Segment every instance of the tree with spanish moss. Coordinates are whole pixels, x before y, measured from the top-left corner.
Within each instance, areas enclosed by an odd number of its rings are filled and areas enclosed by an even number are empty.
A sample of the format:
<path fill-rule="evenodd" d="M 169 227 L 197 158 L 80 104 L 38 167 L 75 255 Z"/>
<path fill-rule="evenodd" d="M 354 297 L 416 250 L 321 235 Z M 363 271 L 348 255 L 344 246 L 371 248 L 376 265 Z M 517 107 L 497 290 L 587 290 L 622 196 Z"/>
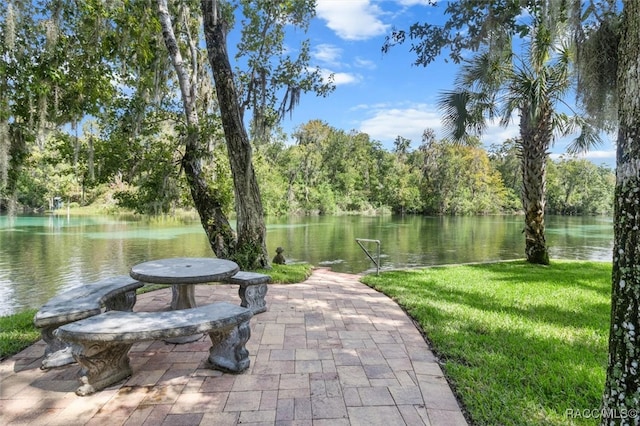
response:
<path fill-rule="evenodd" d="M 193 199 L 212 246 L 217 255 L 235 260 L 244 268 L 251 269 L 269 266 L 262 200 L 253 162 L 252 141 L 245 127 L 244 116 L 247 109 L 252 111 L 251 128 L 254 142 L 263 143 L 271 130 L 286 113 L 291 113 L 299 101 L 301 93 L 312 91 L 320 95 L 327 95 L 332 89 L 332 84 L 323 80 L 319 69 L 309 67 L 309 42 L 303 42 L 298 57 L 283 54 L 286 26 L 291 25 L 305 29 L 314 13 L 314 0 L 294 0 L 282 2 L 237 0 L 233 1 L 214 0 L 201 2 L 199 11 L 189 7 L 189 3 L 157 1 L 164 40 L 178 78 L 186 122 L 185 152 L 182 163 L 190 184 Z M 197 30 L 190 26 L 199 12 L 202 20 L 209 65 L 212 71 L 218 108 L 233 179 L 237 225 L 234 237 L 222 210 L 222 206 L 215 193 L 204 179 L 200 163 L 203 150 L 197 106 L 198 98 L 195 85 L 205 74 L 203 64 L 199 60 Z M 227 36 L 234 26 L 236 16 L 242 16 L 243 24 L 236 59 L 246 59 L 246 68 L 233 69 L 227 49 Z M 173 30 L 174 25 L 180 27 L 179 38 Z M 173 20 L 171 12 L 172 5 L 175 10 Z M 190 60 L 183 60 L 183 55 Z M 239 9 L 241 14 L 234 13 Z"/>
<path fill-rule="evenodd" d="M 115 91 L 112 85 L 112 73 L 108 66 L 109 54 L 93 37 L 100 23 L 84 20 L 76 5 L 65 1 L 55 2 L 35 0 L 31 2 L 7 0 L 0 9 L 0 210 L 7 209 L 14 213 L 17 197 L 17 182 L 33 151 L 42 149 L 47 137 L 65 125 L 75 128 L 87 114 L 96 114 L 104 106 L 110 103 Z M 75 155 L 78 149 L 76 138 Z"/>
<path fill-rule="evenodd" d="M 303 43 L 300 54 L 295 61 L 287 55 L 283 55 L 285 26 L 291 24 L 305 29 L 315 12 L 315 0 L 292 0 L 280 2 L 240 0 L 245 19 L 240 47 L 240 54 L 249 54 L 249 70 L 243 80 L 233 71 L 227 49 L 227 36 L 233 25 L 233 2 L 218 0 L 201 0 L 201 7 L 206 46 L 215 84 L 230 165 L 234 181 L 238 237 L 236 243 L 234 259 L 248 268 L 267 267 L 269 262 L 266 246 L 266 228 L 264 223 L 262 201 L 252 161 L 252 146 L 244 124 L 244 111 L 252 107 L 254 128 L 257 140 L 264 140 L 266 133 L 287 113 L 292 112 L 298 102 L 301 93 L 309 91 L 326 96 L 332 89 L 332 83 L 323 81 L 320 70 L 308 67 L 309 55 L 309 42 Z M 276 106 L 278 90 L 284 90 L 280 107 Z M 238 87 L 240 80 L 245 82 L 245 87 Z M 272 60 L 277 57 L 281 59 L 275 65 Z"/>

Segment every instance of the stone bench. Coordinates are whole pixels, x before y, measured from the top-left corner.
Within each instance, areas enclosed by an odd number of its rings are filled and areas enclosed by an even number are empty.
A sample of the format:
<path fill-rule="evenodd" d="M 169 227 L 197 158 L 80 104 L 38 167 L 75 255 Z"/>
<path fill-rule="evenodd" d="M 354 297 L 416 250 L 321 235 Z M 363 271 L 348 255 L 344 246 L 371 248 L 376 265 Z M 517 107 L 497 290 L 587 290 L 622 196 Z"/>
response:
<path fill-rule="evenodd" d="M 240 285 L 239 294 L 241 301 L 241 306 L 251 309 L 254 314 L 265 312 L 267 310 L 265 298 L 267 291 L 267 285 L 272 277 L 260 273 L 240 271 L 233 276 L 227 279 L 225 282 Z"/>
<path fill-rule="evenodd" d="M 132 312 L 112 311 L 61 326 L 53 333 L 60 339 L 71 343 L 73 356 L 81 367 L 80 378 L 81 386 L 76 390 L 76 394 L 82 396 L 88 395 L 111 385 L 131 375 L 132 371 L 128 355 L 129 348 L 136 342 L 187 336 L 199 333 L 208 333 L 212 343 L 207 360 L 207 367 L 226 372 L 238 373 L 248 368 L 250 361 L 245 345 L 251 335 L 249 321 L 253 315 L 250 309 L 224 302 L 220 302 L 190 309 L 155 312 Z"/>
<path fill-rule="evenodd" d="M 54 336 L 54 331 L 60 326 L 72 322 L 100 314 L 104 310 L 131 311 L 136 301 L 136 290 L 145 284 L 125 275 L 108 278 L 76 288 L 68 290 L 54 297 L 41 307 L 34 317 L 34 325 L 41 330 L 41 335 L 46 344 L 44 358 L 41 365 L 42 370 L 69 364 L 74 362 L 70 349 L 66 343 L 61 341 Z"/>

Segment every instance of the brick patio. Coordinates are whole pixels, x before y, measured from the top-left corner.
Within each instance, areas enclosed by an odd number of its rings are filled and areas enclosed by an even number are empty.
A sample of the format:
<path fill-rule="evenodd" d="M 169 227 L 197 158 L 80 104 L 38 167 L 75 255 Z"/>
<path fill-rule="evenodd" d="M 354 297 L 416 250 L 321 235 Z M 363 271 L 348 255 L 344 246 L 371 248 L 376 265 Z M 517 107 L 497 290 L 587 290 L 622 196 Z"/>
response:
<path fill-rule="evenodd" d="M 394 301 L 358 282 L 359 276 L 332 272 L 326 269 L 316 269 L 311 277 L 303 283 L 290 285 L 271 284 L 267 296 L 268 311 L 254 316 L 251 321 L 251 337 L 248 343 L 251 365 L 247 371 L 237 376 L 203 368 L 210 344 L 208 337 L 183 345 L 167 344 L 161 341 L 138 343 L 129 352 L 133 373 L 129 379 L 88 397 L 76 397 L 78 365 L 73 365 L 46 371 L 38 369 L 45 349 L 42 340 L 0 364 L 0 424 L 5 425 L 236 425 L 434 425 L 467 425 L 464 416 L 434 356 L 411 320 Z M 197 285 L 196 300 L 199 305 L 223 300 L 239 304 L 237 285 Z M 168 288 L 139 296 L 134 310 L 149 311 L 167 309 L 172 294 Z"/>

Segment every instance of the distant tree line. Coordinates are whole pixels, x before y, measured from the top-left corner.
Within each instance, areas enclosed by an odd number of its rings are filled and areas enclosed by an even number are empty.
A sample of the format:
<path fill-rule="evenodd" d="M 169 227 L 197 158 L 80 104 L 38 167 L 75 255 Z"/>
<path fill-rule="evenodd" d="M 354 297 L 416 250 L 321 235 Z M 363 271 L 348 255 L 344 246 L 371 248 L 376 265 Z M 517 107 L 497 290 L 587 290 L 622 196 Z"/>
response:
<path fill-rule="evenodd" d="M 417 148 L 411 149 L 412 141 L 398 135 L 390 151 L 364 133 L 337 129 L 317 119 L 298 127 L 290 144 L 284 134 L 275 134 L 255 144 L 254 160 L 266 215 L 367 213 L 378 212 L 436 215 L 471 215 L 521 212 L 521 177 L 518 142 L 512 139 L 483 150 L 479 141 L 465 145 L 436 139 L 432 131 L 426 130 Z M 167 128 L 158 129 L 158 135 L 140 136 L 136 144 L 115 132 L 106 140 L 96 135 L 90 124 L 85 124 L 82 137 L 61 133 L 52 134 L 43 145 L 32 154 L 18 181 L 18 202 L 30 211 L 51 209 L 53 197 L 61 197 L 64 202 L 82 205 L 94 204 L 108 208 L 127 208 L 143 214 L 163 214 L 193 207 L 187 183 L 180 167 L 181 152 L 179 138 Z M 548 161 L 547 192 L 547 212 L 554 214 L 587 215 L 612 214 L 612 200 L 615 177 L 613 170 L 605 166 L 598 166 L 587 160 L 568 157 Z M 231 171 L 225 158 L 224 144 L 213 139 L 211 155 L 204 167 L 227 211 L 233 211 L 234 196 Z"/>

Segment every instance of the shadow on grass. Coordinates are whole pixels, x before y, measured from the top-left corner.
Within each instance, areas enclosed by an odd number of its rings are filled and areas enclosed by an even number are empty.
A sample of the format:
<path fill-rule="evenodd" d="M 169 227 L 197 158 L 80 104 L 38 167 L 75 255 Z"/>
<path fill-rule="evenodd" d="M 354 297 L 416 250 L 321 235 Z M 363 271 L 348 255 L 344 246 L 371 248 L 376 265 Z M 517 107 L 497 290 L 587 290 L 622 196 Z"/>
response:
<path fill-rule="evenodd" d="M 542 283 L 547 283 L 550 277 L 558 274 L 562 274 L 562 285 L 566 287 L 578 287 L 588 291 L 592 291 L 609 298 L 611 294 L 611 264 L 603 262 L 552 261 L 551 266 L 535 265 L 529 264 L 523 261 L 503 262 L 491 264 L 484 264 L 470 265 L 469 268 L 484 271 L 491 274 L 493 280 L 506 282 L 531 284 Z M 603 286 L 603 281 L 595 281 L 596 276 L 601 278 L 608 284 Z"/>
<path fill-rule="evenodd" d="M 416 271 L 385 273 L 379 278 L 369 276 L 363 280 L 393 298 L 419 322 L 436 353 L 443 362 L 444 369 L 475 424 L 578 424 L 583 420 L 567 418 L 566 413 L 568 409 L 595 409 L 599 407 L 607 360 L 607 342 L 610 306 L 610 266 L 586 262 L 565 262 L 546 267 L 530 265 L 523 262 L 439 268 Z"/>

